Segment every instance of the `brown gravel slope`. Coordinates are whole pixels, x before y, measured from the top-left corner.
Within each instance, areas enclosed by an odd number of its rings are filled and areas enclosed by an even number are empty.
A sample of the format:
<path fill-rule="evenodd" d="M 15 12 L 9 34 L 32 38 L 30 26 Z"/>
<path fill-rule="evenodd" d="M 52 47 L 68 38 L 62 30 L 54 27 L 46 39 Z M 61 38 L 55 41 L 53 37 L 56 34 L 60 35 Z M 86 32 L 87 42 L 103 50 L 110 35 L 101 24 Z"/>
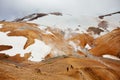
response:
<path fill-rule="evenodd" d="M 59 57 L 53 58 L 46 60 L 45 60 L 41 62 L 31 62 L 27 61 L 22 63 L 15 63 L 14 61 L 2 60 L 0 62 L 0 80 L 120 80 L 120 68 L 119 70 L 120 65 L 120 61 L 108 59 L 98 58 L 93 58 L 95 59 L 83 57 L 84 58 L 78 58 L 70 56 L 69 57 L 63 56 L 64 57 Z"/>

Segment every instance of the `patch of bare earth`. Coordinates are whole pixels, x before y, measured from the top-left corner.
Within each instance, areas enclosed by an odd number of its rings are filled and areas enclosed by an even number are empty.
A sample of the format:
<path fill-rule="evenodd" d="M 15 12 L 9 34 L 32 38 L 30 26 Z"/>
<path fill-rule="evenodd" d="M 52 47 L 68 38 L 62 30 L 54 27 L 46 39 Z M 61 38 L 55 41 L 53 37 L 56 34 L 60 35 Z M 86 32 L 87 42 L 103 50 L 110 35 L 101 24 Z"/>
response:
<path fill-rule="evenodd" d="M 0 61 L 0 79 L 3 80 L 120 80 L 120 71 L 119 69 L 120 65 L 120 61 L 119 61 L 104 59 L 101 58 L 101 60 L 105 62 L 108 65 L 112 67 L 108 67 L 100 62 L 96 60 L 89 58 L 84 58 L 86 57 L 80 58 L 72 57 L 68 56 L 64 57 L 66 56 L 62 57 L 61 57 L 49 59 L 44 61 L 35 63 L 36 62 L 28 62 L 30 61 L 20 63 L 16 63 L 8 61 Z"/>
<path fill-rule="evenodd" d="M 12 46 L 8 45 L 0 45 L 0 51 L 7 50 L 12 48 Z"/>

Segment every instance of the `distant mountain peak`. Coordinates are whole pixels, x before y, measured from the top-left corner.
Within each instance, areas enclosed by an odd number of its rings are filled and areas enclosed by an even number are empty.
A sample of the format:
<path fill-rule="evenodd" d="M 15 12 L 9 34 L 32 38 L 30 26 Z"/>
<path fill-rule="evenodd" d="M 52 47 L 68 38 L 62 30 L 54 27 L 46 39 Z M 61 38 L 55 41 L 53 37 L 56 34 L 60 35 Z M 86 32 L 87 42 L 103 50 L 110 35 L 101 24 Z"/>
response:
<path fill-rule="evenodd" d="M 112 13 L 111 13 L 104 15 L 100 15 L 99 18 L 102 19 L 105 17 L 114 15 L 115 14 L 120 14 L 120 11 Z"/>
<path fill-rule="evenodd" d="M 51 15 L 60 16 L 64 15 L 62 13 L 58 12 L 53 12 L 49 13 L 34 13 L 21 18 L 17 18 L 14 20 L 12 21 L 14 22 L 18 22 L 31 21 L 39 18 L 42 17 L 46 16 L 50 14 Z"/>

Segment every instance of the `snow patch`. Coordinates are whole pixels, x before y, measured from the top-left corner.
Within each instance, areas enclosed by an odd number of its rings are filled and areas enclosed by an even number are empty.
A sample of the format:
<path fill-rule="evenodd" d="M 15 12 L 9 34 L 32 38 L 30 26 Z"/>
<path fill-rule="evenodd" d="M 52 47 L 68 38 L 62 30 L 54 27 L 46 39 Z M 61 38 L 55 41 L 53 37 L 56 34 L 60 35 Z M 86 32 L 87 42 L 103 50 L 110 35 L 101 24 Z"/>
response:
<path fill-rule="evenodd" d="M 3 24 L 0 24 L 0 28 L 4 27 L 3 26 Z"/>
<path fill-rule="evenodd" d="M 11 36 L 7 36 L 7 33 L 1 32 L 0 33 L 0 44 L 3 45 L 10 45 L 14 48 L 8 50 L 0 51 L 0 53 L 4 53 L 10 56 L 15 56 L 16 54 L 20 54 L 21 57 L 23 57 L 25 53 L 27 53 L 31 52 L 31 56 L 32 55 L 29 59 L 29 60 L 34 61 L 41 61 L 48 53 L 49 55 L 49 53 L 51 49 L 49 46 L 48 46 L 43 42 L 39 40 L 35 39 L 35 43 L 31 45 L 25 49 L 23 49 L 25 44 L 27 40 L 27 38 L 23 37 L 17 37 L 19 36 L 15 37 Z"/>
<path fill-rule="evenodd" d="M 91 50 L 91 48 L 88 44 L 84 47 L 89 50 L 90 48 Z"/>
<path fill-rule="evenodd" d="M 29 59 L 29 60 L 34 61 L 40 61 L 44 59 L 44 57 L 50 53 L 51 47 L 50 47 L 47 45 L 42 41 L 35 39 L 35 43 L 29 46 L 29 48 L 28 46 L 26 50 L 31 51 L 32 54 L 30 55 L 32 55 Z"/>
<path fill-rule="evenodd" d="M 8 50 L 2 51 L 0 51 L 0 53 L 4 53 L 10 56 L 13 56 L 17 54 L 21 54 L 21 56 L 24 56 L 24 53 L 28 52 L 24 50 L 23 49 L 23 48 L 27 40 L 27 38 L 23 37 L 17 37 L 7 36 L 7 33 L 1 32 L 0 33 L 0 44 L 3 45 L 10 45 L 14 48 Z"/>
<path fill-rule="evenodd" d="M 103 55 L 104 58 L 108 58 L 118 60 L 120 60 L 120 58 L 117 57 L 112 55 Z"/>
<path fill-rule="evenodd" d="M 45 34 L 49 34 L 53 35 L 53 33 L 47 30 L 46 29 Z"/>
<path fill-rule="evenodd" d="M 34 23 L 36 23 L 42 25 L 55 27 L 59 28 L 63 30 L 69 28 L 74 29 L 78 28 L 79 25 L 81 29 L 80 28 L 80 32 L 82 29 L 82 31 L 86 31 L 86 29 L 90 26 L 97 26 L 98 25 L 98 21 L 99 19 L 92 16 L 79 16 L 79 18 L 71 15 L 56 16 L 54 15 L 47 15 L 49 16 L 45 16 L 32 21 L 28 21 Z"/>

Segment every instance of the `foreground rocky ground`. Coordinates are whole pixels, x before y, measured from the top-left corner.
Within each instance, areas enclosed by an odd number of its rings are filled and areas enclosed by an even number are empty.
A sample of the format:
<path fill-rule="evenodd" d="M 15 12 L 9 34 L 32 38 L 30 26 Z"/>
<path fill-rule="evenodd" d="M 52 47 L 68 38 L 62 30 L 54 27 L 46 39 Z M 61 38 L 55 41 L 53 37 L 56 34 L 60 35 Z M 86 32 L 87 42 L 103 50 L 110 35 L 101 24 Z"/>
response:
<path fill-rule="evenodd" d="M 79 57 L 67 56 L 61 56 L 63 57 L 50 58 L 52 59 L 45 60 L 41 62 L 34 62 L 26 61 L 21 63 L 13 62 L 15 61 L 5 60 L 0 60 L 0 80 L 120 80 L 120 68 L 119 70 L 120 65 L 120 61 L 110 59 L 98 58 L 96 59 L 95 57 L 94 59 L 85 57 L 77 58 Z"/>

